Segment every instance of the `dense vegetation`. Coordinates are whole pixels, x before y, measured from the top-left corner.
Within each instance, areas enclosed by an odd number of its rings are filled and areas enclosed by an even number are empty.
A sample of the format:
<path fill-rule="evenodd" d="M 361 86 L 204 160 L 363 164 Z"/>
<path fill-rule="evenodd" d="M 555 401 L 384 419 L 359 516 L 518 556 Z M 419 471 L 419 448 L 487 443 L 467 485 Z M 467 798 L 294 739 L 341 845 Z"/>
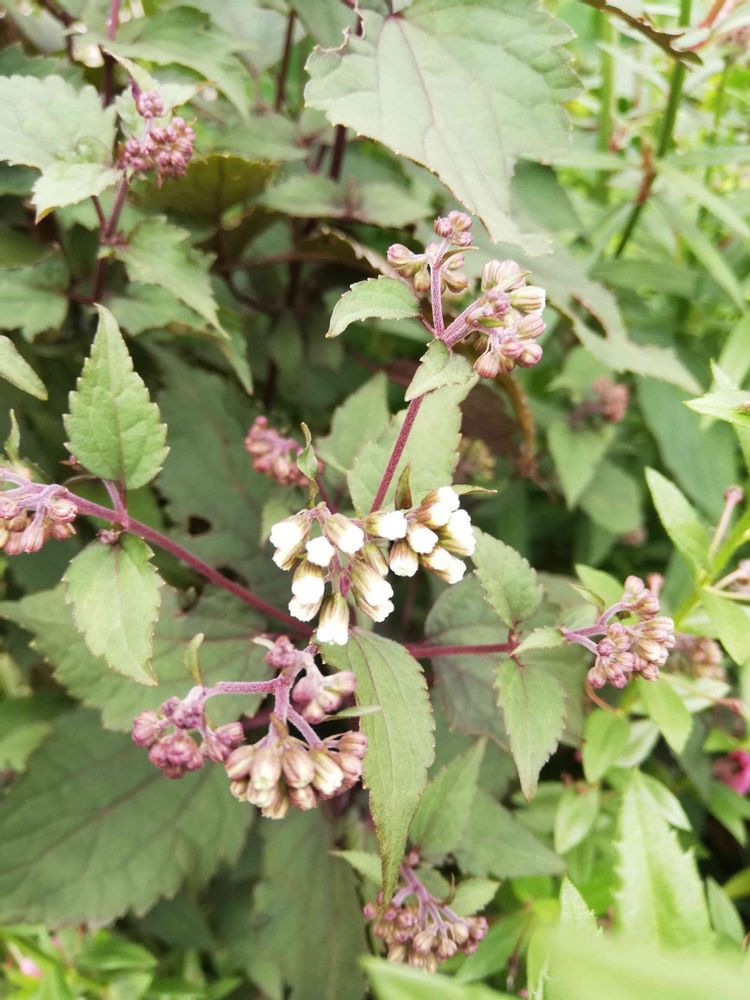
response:
<path fill-rule="evenodd" d="M 7 0 L 0 24 L 0 729 L 0 996 L 31 1000 L 196 998 L 470 1000 L 522 995 L 539 1000 L 740 1000 L 748 995 L 750 716 L 750 512 L 745 503 L 750 431 L 748 103 L 750 8 L 740 0 L 360 0 Z"/>

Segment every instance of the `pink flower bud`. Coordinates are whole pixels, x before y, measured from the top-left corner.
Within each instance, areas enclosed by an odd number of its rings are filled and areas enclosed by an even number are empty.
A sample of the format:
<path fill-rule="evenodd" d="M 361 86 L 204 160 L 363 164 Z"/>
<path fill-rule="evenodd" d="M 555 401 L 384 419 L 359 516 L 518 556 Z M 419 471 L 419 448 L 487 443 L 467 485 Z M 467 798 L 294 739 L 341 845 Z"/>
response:
<path fill-rule="evenodd" d="M 163 725 L 162 721 L 156 712 L 146 710 L 138 714 L 135 719 L 133 724 L 132 735 L 133 742 L 137 745 L 144 748 L 150 747 L 157 739 L 161 732 Z"/>

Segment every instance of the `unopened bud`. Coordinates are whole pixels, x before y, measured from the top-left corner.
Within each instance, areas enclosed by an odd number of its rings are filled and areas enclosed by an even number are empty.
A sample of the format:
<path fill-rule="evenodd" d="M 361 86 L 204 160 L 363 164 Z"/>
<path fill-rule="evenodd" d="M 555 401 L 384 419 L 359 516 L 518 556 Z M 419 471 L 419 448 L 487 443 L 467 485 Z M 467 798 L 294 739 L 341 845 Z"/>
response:
<path fill-rule="evenodd" d="M 346 645 L 349 637 L 349 609 L 345 598 L 339 594 L 334 594 L 325 601 L 322 609 L 317 628 L 317 639 L 319 643 L 330 643 L 336 645 Z"/>
<path fill-rule="evenodd" d="M 353 554 L 359 551 L 364 544 L 365 539 L 362 529 L 350 519 L 341 514 L 337 513 L 331 515 L 325 522 L 323 528 L 326 536 L 333 546 L 347 554 Z"/>

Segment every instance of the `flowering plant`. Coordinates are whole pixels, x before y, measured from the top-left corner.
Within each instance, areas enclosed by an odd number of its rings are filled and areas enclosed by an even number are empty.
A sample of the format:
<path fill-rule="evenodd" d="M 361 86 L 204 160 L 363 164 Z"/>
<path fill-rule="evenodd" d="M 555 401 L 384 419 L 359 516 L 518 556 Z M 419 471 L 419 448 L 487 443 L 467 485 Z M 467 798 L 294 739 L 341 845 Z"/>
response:
<path fill-rule="evenodd" d="M 731 164 L 743 140 L 744 70 L 734 68 L 744 29 L 731 2 L 637 18 L 616 3 L 530 4 L 525 0 L 275 3 L 41 1 L 10 7 L 0 26 L 0 324 L 0 376 L 4 381 L 0 465 L 0 755 L 6 788 L 0 808 L 0 930 L 9 996 L 331 998 L 521 995 L 544 998 L 742 996 L 747 988 L 741 962 L 750 762 L 747 696 L 750 513 L 744 507 L 750 400 L 741 385 L 750 366 L 742 275 L 747 266 L 745 176 Z M 647 98 L 627 82 L 636 62 L 660 86 Z"/>

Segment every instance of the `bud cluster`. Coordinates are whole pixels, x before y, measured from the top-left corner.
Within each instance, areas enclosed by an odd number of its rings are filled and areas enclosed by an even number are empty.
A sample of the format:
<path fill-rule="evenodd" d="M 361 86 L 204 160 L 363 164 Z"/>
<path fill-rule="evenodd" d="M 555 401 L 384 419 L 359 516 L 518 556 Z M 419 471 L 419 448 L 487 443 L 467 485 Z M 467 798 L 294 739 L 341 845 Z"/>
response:
<path fill-rule="evenodd" d="M 145 131 L 140 138 L 132 137 L 126 140 L 120 152 L 120 167 L 142 172 L 156 170 L 159 185 L 165 177 L 177 177 L 184 175 L 187 164 L 192 157 L 195 132 L 180 116 L 173 116 L 169 122 L 163 125 L 154 125 L 154 119 L 163 117 L 165 112 L 162 97 L 156 92 L 143 92 L 133 87 L 136 109 L 146 123 Z"/>
<path fill-rule="evenodd" d="M 618 423 L 623 421 L 627 413 L 630 396 L 630 391 L 626 384 L 616 382 L 606 377 L 598 378 L 593 384 L 591 398 L 585 400 L 572 410 L 569 417 L 570 425 L 575 427 L 586 419 L 600 420 L 611 423 Z"/>
<path fill-rule="evenodd" d="M 538 363 L 542 356 L 542 349 L 536 341 L 546 329 L 542 317 L 546 299 L 545 289 L 525 283 L 528 272 L 523 271 L 517 263 L 511 260 L 491 260 L 484 266 L 481 284 L 482 294 L 463 315 L 466 328 L 479 334 L 478 347 L 484 349 L 473 366 L 477 374 L 485 378 L 493 378 L 502 373 L 509 373 L 516 365 L 531 367 Z"/>
<path fill-rule="evenodd" d="M 302 810 L 312 809 L 320 801 L 344 793 L 360 779 L 368 739 L 359 732 L 349 731 L 320 740 L 309 724 L 325 720 L 356 687 L 353 673 L 345 671 L 326 676 L 317 668 L 311 648 L 298 651 L 285 635 L 273 641 L 261 640 L 269 648 L 264 661 L 280 672 L 272 681 L 220 682 L 210 688 L 195 686 L 184 699 L 173 697 L 164 702 L 158 711 L 145 710 L 135 718 L 131 737 L 138 746 L 148 748 L 150 762 L 173 780 L 202 767 L 206 760 L 224 764 L 233 796 L 257 806 L 265 817 L 282 819 L 291 804 Z M 274 708 L 266 734 L 254 745 L 246 744 L 243 725 L 238 721 L 213 729 L 206 722 L 205 702 L 217 694 L 273 694 Z M 288 724 L 294 725 L 303 738 L 291 736 Z M 301 715 L 291 706 L 290 702 L 303 709 Z"/>
<path fill-rule="evenodd" d="M 231 753 L 224 764 L 230 783 L 230 790 L 237 799 L 248 802 L 259 808 L 264 818 L 283 819 L 291 804 L 303 812 L 315 808 L 319 802 L 342 794 L 354 786 L 361 776 L 367 740 L 362 733 L 351 731 L 319 741 L 314 745 L 290 735 L 285 725 L 274 715 L 267 735 L 258 744 L 242 746 Z"/>
<path fill-rule="evenodd" d="M 723 664 L 723 656 L 721 648 L 715 640 L 708 637 L 684 633 L 680 633 L 675 635 L 675 647 L 670 659 L 670 664 L 675 670 L 693 677 L 705 677 L 723 681 L 727 678 Z"/>
<path fill-rule="evenodd" d="M 132 738 L 136 745 L 149 749 L 149 760 L 168 778 L 177 779 L 192 771 L 200 769 L 207 760 L 219 763 L 225 761 L 231 752 L 244 741 L 244 730 L 241 723 L 235 722 L 213 729 L 206 725 L 203 700 L 199 698 L 187 698 L 183 700 L 173 697 L 163 703 L 157 711 L 147 710 L 140 713 L 134 720 Z M 197 730 L 201 737 L 200 745 L 190 733 L 191 730 Z"/>
<path fill-rule="evenodd" d="M 713 773 L 716 778 L 734 790 L 738 795 L 745 796 L 750 790 L 750 754 L 745 750 L 738 749 L 730 751 L 725 755 L 716 759 L 713 764 Z"/>
<path fill-rule="evenodd" d="M 460 293 L 468 287 L 468 279 L 462 271 L 465 259 L 461 250 L 472 245 L 471 216 L 459 211 L 451 211 L 447 216 L 436 219 L 434 225 L 435 233 L 442 238 L 442 243 L 428 244 L 423 253 L 414 253 L 401 244 L 391 245 L 387 251 L 387 258 L 392 267 L 403 277 L 409 280 L 417 293 L 427 293 L 431 286 L 431 272 L 436 267 L 439 271 L 441 292 Z"/>
<path fill-rule="evenodd" d="M 455 913 L 449 906 L 432 895 L 419 880 L 412 866 L 407 862 L 400 866 L 400 887 L 389 904 L 385 907 L 382 893 L 378 894 L 375 901 L 367 903 L 363 909 L 365 917 L 372 921 L 372 932 L 386 944 L 388 960 L 405 963 L 435 973 L 439 963 L 453 957 L 459 951 L 466 955 L 472 954 L 489 929 L 484 917 L 462 917 Z"/>
<path fill-rule="evenodd" d="M 303 447 L 293 439 L 284 437 L 274 428 L 269 426 L 267 418 L 261 415 L 256 418 L 244 441 L 245 448 L 252 457 L 252 466 L 254 470 L 273 479 L 281 485 L 305 485 L 308 479 L 297 467 L 296 459 Z"/>
<path fill-rule="evenodd" d="M 6 468 L 0 468 L 0 483 L 10 483 L 14 486 L 0 492 L 0 549 L 8 555 L 38 552 L 49 538 L 63 541 L 75 534 L 74 522 L 77 515 L 77 508 L 74 502 L 66 497 L 64 487 L 57 485 L 46 486 L 32 482 L 24 469 L 22 473 Z"/>
<path fill-rule="evenodd" d="M 628 576 L 621 600 L 605 610 L 594 625 L 576 630 L 562 629 L 566 641 L 582 645 L 596 655 L 595 663 L 586 676 L 592 688 L 601 688 L 608 682 L 618 688 L 625 687 L 631 674 L 639 675 L 647 680 L 656 680 L 675 644 L 674 624 L 671 618 L 659 616 L 660 606 L 658 596 L 637 576 Z"/>
<path fill-rule="evenodd" d="M 450 486 L 431 491 L 418 505 L 407 510 L 377 511 L 358 521 L 333 512 L 323 503 L 310 510 L 303 510 L 271 527 L 270 541 L 277 548 L 272 560 L 283 570 L 294 570 L 289 612 L 302 621 L 310 621 L 320 612 L 317 630 L 317 642 L 345 645 L 348 640 L 349 616 L 348 595 L 352 596 L 357 606 L 374 621 L 381 622 L 393 611 L 393 588 L 386 578 L 390 571 L 401 577 L 413 577 L 420 565 L 448 583 L 457 583 L 465 575 L 465 563 L 458 557 L 472 555 L 475 543 L 469 514 L 460 508 L 460 497 Z M 321 533 L 313 535 L 313 527 Z"/>

